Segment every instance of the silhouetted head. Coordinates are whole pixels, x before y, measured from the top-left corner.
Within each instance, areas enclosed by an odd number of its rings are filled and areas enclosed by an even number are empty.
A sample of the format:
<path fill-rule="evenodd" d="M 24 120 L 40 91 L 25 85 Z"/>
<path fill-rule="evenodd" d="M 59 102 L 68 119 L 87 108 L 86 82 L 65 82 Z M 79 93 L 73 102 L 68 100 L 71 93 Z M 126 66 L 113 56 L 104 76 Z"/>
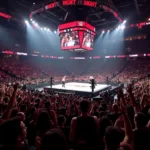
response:
<path fill-rule="evenodd" d="M 68 147 L 64 134 L 59 130 L 58 129 L 54 129 L 49 131 L 44 135 L 44 136 L 41 143 L 41 146 L 40 150 L 69 150 Z"/>
<path fill-rule="evenodd" d="M 134 117 L 134 120 L 136 128 L 145 128 L 148 122 L 148 117 L 147 119 L 146 115 L 143 115 L 145 114 L 138 112 L 140 113 L 136 113 Z"/>
<path fill-rule="evenodd" d="M 105 134 L 105 138 L 104 138 L 106 146 L 109 150 L 114 149 L 112 150 L 117 150 L 119 148 L 120 144 L 120 141 L 121 143 L 123 139 L 122 138 L 122 134 L 120 130 L 118 130 L 120 129 L 112 126 L 108 127 L 107 128 Z"/>
<path fill-rule="evenodd" d="M 86 113 L 88 112 L 90 105 L 88 101 L 86 100 L 82 100 L 80 103 L 80 108 L 81 112 Z"/>

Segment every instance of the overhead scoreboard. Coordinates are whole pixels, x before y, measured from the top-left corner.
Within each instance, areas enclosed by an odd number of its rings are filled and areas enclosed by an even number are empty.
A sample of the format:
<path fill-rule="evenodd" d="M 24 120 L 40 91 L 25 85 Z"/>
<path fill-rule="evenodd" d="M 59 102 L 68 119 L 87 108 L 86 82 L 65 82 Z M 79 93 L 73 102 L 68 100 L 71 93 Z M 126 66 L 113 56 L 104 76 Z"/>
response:
<path fill-rule="evenodd" d="M 59 33 L 60 39 L 61 49 L 64 50 L 83 51 L 91 51 L 93 50 L 93 46 L 95 34 L 95 27 L 94 27 L 86 22 L 82 21 L 75 21 L 71 22 L 59 25 L 58 30 L 59 28 Z"/>

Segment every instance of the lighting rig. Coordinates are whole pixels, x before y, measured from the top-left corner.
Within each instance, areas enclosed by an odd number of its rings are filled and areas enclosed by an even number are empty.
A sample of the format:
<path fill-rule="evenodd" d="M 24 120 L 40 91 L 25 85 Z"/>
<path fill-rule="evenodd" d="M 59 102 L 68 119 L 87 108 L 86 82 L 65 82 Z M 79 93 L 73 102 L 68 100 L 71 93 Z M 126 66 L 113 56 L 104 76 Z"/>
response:
<path fill-rule="evenodd" d="M 63 50 L 76 51 L 89 51 L 93 50 L 93 46 L 95 34 L 95 27 L 89 24 L 89 23 L 82 20 L 73 20 L 75 21 L 59 25 L 58 30 L 60 38 L 61 49 Z M 53 9 L 59 6 L 63 6 L 63 7 L 67 6 L 80 5 L 88 7 L 96 8 L 98 7 L 112 14 L 113 14 L 114 17 L 117 18 L 118 22 L 122 23 L 122 19 L 119 14 L 114 8 L 110 2 L 110 0 L 104 1 L 105 2 L 100 2 L 92 0 L 60 0 L 62 1 L 55 2 L 48 4 L 43 7 L 36 10 L 32 11 L 30 15 L 30 19 L 31 21 L 35 20 L 34 17 L 36 14 L 44 12 L 50 9 Z"/>

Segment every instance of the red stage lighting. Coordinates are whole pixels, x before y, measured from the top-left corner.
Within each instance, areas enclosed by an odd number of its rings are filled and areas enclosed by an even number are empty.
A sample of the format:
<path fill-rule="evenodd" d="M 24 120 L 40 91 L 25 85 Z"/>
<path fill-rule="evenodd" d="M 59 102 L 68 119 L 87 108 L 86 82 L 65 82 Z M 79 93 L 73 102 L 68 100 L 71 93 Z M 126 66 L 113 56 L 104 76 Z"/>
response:
<path fill-rule="evenodd" d="M 2 12 L 0 12 L 0 17 L 6 18 L 7 19 L 11 19 L 11 16 Z"/>

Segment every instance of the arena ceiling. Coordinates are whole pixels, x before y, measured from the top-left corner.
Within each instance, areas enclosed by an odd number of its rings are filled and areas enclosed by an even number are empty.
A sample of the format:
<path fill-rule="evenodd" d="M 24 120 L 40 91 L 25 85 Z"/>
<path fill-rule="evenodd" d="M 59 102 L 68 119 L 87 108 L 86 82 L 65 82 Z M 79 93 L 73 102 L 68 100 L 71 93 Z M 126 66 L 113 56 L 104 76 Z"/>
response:
<path fill-rule="evenodd" d="M 100 8 L 95 8 L 83 6 L 60 6 L 52 9 L 42 13 L 36 14 L 35 18 L 38 22 L 44 25 L 52 27 L 57 28 L 59 24 L 75 20 L 81 20 L 86 21 L 95 26 L 97 29 L 102 28 L 109 28 L 117 24 L 118 22 L 116 18 L 111 14 L 105 11 Z M 142 21 L 149 17 L 148 14 L 150 14 L 150 1 L 148 0 L 96 0 L 100 2 L 104 1 L 113 7 L 119 14 L 123 20 L 125 19 L 131 22 L 132 23 Z M 16 17 L 19 21 L 20 20 L 28 19 L 30 14 L 32 11 L 42 7 L 47 4 L 53 2 L 60 1 L 58 0 L 7 0 L 0 0 L 0 11 L 4 12 Z"/>

